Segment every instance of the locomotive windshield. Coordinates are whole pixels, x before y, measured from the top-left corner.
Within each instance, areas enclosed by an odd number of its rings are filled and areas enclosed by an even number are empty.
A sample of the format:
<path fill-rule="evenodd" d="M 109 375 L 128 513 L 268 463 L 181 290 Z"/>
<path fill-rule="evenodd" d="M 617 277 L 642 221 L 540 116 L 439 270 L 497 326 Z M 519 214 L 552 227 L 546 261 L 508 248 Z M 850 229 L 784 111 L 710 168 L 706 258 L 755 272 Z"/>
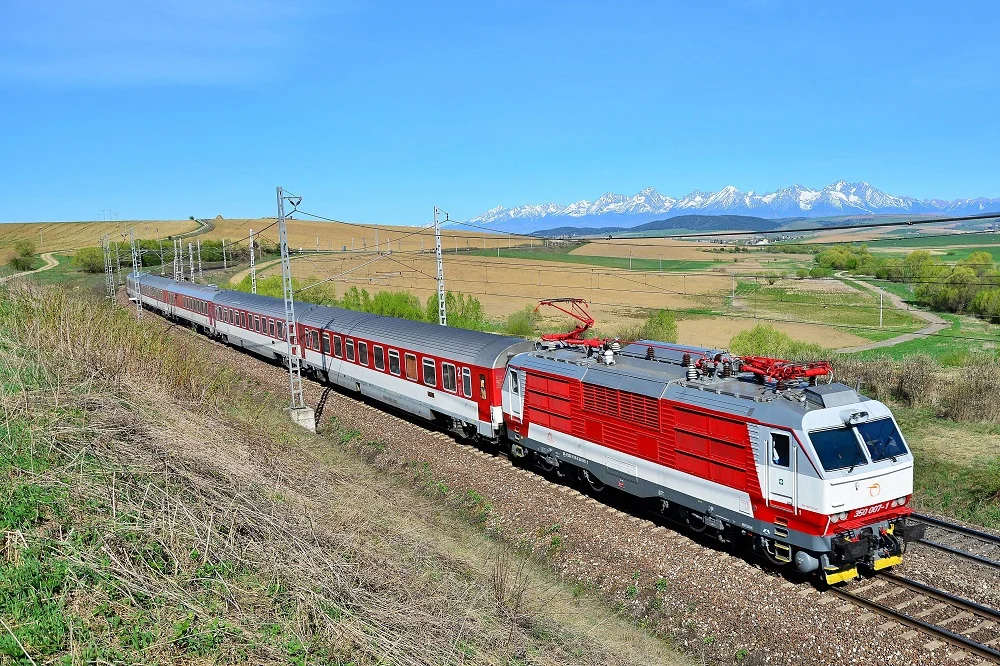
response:
<path fill-rule="evenodd" d="M 825 470 L 832 471 L 846 468 L 853 469 L 854 467 L 867 464 L 867 459 L 852 428 L 848 427 L 841 427 L 826 430 L 809 432 L 809 436 Z"/>
<path fill-rule="evenodd" d="M 908 452 L 900 434 L 891 418 L 885 418 L 858 425 L 857 428 L 866 444 L 873 463 L 891 458 L 894 462 L 896 457 L 904 455 Z"/>

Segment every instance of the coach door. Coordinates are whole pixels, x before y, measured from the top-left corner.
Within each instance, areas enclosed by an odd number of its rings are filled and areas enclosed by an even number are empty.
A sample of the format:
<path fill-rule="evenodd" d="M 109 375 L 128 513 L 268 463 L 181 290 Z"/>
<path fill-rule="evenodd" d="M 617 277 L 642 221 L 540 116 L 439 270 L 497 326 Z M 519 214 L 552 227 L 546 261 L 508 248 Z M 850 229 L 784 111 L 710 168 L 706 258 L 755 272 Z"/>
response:
<path fill-rule="evenodd" d="M 523 395 L 524 387 L 523 385 L 524 373 L 513 368 L 509 368 L 507 380 L 505 383 L 510 412 L 515 419 L 520 422 L 523 417 Z"/>
<path fill-rule="evenodd" d="M 794 441 L 788 432 L 770 431 L 768 439 L 768 491 L 768 502 L 770 506 L 794 511 L 796 504 L 796 485 L 795 480 L 796 454 Z"/>

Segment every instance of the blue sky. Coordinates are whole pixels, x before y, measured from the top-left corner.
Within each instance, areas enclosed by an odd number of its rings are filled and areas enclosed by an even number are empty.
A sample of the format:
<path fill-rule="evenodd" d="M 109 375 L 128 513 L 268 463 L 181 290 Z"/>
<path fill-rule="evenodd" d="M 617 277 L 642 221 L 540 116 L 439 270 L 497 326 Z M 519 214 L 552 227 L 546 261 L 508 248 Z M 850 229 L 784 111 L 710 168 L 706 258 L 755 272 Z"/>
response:
<path fill-rule="evenodd" d="M 347 220 L 401 224 L 428 221 L 435 203 L 461 220 L 494 206 L 593 199 L 610 190 L 629 195 L 649 185 L 671 196 L 732 185 L 761 192 L 797 182 L 817 188 L 838 179 L 865 180 L 890 193 L 924 197 L 1000 196 L 1000 40 L 995 40 L 1000 4 L 992 2 L 825 3 L 758 1 L 698 3 L 638 2 L 360 2 L 273 0 L 4 0 L 0 5 L 0 89 L 2 221 L 94 219 L 110 208 L 122 219 L 273 215 L 275 184 L 302 195 L 304 210 Z"/>

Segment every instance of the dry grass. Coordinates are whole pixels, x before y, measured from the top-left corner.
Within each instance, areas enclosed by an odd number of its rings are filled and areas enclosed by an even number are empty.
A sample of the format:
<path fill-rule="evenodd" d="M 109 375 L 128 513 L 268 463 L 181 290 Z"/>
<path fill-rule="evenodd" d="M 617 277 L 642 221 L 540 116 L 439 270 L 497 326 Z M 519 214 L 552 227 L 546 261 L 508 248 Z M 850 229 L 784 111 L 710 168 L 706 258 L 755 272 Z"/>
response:
<path fill-rule="evenodd" d="M 317 250 L 330 251 L 376 249 L 376 225 L 358 225 L 312 220 L 302 218 L 288 220 L 289 247 Z M 389 249 L 390 243 L 392 252 L 414 252 L 423 249 L 434 250 L 434 231 L 424 228 L 378 225 L 378 244 L 384 251 Z M 216 227 L 201 238 L 232 240 L 246 238 L 251 227 L 257 233 L 276 222 L 274 218 L 240 219 L 227 219 L 216 218 L 209 221 Z M 508 242 L 507 237 L 481 233 L 466 227 L 445 227 L 442 232 L 443 244 L 446 249 L 454 249 L 456 243 L 463 247 L 486 248 L 495 248 L 499 242 L 505 248 Z M 276 225 L 263 232 L 264 237 L 276 242 L 277 238 Z M 511 242 L 518 243 L 515 236 Z"/>
<path fill-rule="evenodd" d="M 137 235 L 142 238 L 155 238 L 158 233 L 161 238 L 192 230 L 199 226 L 191 220 L 176 221 L 100 222 L 18 223 L 0 224 L 0 250 L 12 246 L 18 239 L 28 239 L 35 243 L 37 252 L 63 251 L 99 245 L 101 236 L 108 234 L 114 239 L 122 240 L 121 234 L 127 234 L 129 228 L 135 226 Z"/>
<path fill-rule="evenodd" d="M 26 547 L 40 546 L 69 567 L 73 579 L 65 600 L 67 611 L 92 640 L 86 645 L 74 642 L 72 630 L 60 653 L 83 660 L 84 651 L 119 643 L 121 621 L 150 633 L 141 652 L 143 662 L 355 663 L 598 664 L 680 663 L 674 652 L 594 604 L 577 602 L 533 560 L 496 545 L 427 496 L 373 471 L 357 458 L 294 430 L 281 413 L 280 400 L 256 391 L 254 378 L 218 365 L 206 356 L 205 346 L 185 335 L 163 335 L 159 327 L 136 322 L 128 313 L 69 298 L 62 292 L 20 285 L 11 289 L 0 313 L 4 326 L 1 376 L 23 378 L 23 389 L 2 395 L 6 423 L 34 419 L 32 451 L 49 447 L 59 463 L 30 482 L 70 492 L 70 524 L 89 535 L 85 544 L 51 521 L 17 536 Z"/>
<path fill-rule="evenodd" d="M 729 275 L 652 273 L 533 260 L 467 256 L 453 253 L 445 257 L 445 274 L 447 287 L 479 298 L 489 317 L 500 319 L 524 308 L 537 306 L 539 299 L 568 296 L 586 298 L 600 330 L 608 332 L 635 326 L 645 320 L 648 309 L 673 309 L 720 307 L 731 286 Z M 424 300 L 436 291 L 434 258 L 430 255 L 402 255 L 395 261 L 390 257 L 353 271 L 371 257 L 337 256 L 306 257 L 293 262 L 294 274 L 320 279 L 349 272 L 344 278 L 372 292 L 408 290 Z M 755 325 L 754 319 L 735 319 L 727 317 L 703 317 L 679 321 L 680 342 L 726 346 L 733 334 Z M 802 340 L 840 346 L 859 344 L 865 340 L 835 327 L 778 322 L 776 327 Z M 541 327 L 546 328 L 566 328 L 570 319 L 542 309 Z M 276 263 L 257 274 L 270 276 L 280 270 Z M 707 299 L 700 294 L 714 294 L 715 299 Z M 348 287 L 341 282 L 337 288 L 342 291 Z"/>

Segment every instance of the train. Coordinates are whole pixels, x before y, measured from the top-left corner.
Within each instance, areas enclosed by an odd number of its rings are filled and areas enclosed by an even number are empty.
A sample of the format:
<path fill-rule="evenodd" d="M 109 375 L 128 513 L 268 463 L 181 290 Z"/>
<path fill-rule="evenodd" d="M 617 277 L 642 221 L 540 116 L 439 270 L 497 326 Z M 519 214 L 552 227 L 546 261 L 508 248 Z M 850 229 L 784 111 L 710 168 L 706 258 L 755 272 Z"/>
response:
<path fill-rule="evenodd" d="M 514 460 L 533 464 L 546 473 L 580 478 L 596 493 L 611 489 L 632 495 L 659 512 L 717 540 L 761 554 L 776 565 L 819 577 L 831 585 L 901 564 L 907 542 L 921 538 L 922 525 L 910 520 L 914 458 L 888 406 L 834 380 L 828 363 L 795 363 L 773 358 L 732 355 L 727 350 L 655 341 L 584 340 L 578 335 L 551 336 L 540 341 L 431 324 L 301 302 L 295 305 L 294 335 L 299 344 L 289 345 L 284 300 L 140 273 L 127 276 L 127 295 L 149 310 L 196 328 L 199 332 L 269 360 L 284 361 L 295 352 L 305 375 L 423 419 L 465 437 L 496 445 Z"/>

